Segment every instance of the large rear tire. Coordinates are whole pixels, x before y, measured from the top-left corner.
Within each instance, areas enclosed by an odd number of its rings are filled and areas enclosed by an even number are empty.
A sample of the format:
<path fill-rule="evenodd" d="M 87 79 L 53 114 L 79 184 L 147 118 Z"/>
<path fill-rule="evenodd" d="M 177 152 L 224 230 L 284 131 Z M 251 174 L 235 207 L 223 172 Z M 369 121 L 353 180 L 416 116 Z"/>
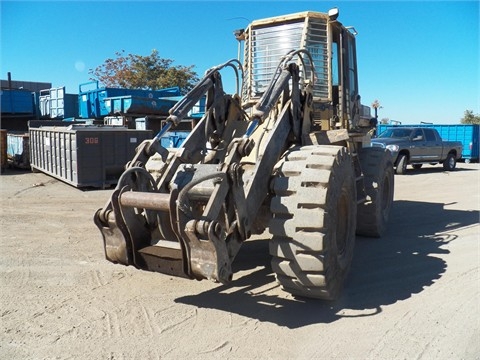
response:
<path fill-rule="evenodd" d="M 358 235 L 370 237 L 381 237 L 386 230 L 389 215 L 393 201 L 394 189 L 394 172 L 391 154 L 383 149 L 374 147 L 370 147 L 361 149 L 358 154 L 364 178 L 366 197 L 366 201 L 358 205 L 357 210 L 357 227 L 356 231 Z"/>
<path fill-rule="evenodd" d="M 273 188 L 275 195 L 271 202 L 272 219 L 269 226 L 270 231 L 273 236 L 270 242 L 270 253 L 272 257 L 272 268 L 276 274 L 277 280 L 286 291 L 299 296 L 332 300 L 337 298 L 342 290 L 344 281 L 350 267 L 354 248 L 356 221 L 356 189 L 352 159 L 346 148 L 337 146 L 308 146 L 290 150 L 283 159 L 278 168 L 278 176 L 274 179 Z"/>

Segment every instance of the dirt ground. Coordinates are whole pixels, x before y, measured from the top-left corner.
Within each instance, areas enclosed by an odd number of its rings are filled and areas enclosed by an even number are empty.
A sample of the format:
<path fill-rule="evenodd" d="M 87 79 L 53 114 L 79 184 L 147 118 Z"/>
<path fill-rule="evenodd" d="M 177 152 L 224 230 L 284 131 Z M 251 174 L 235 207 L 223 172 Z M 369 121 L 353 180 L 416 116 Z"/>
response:
<path fill-rule="evenodd" d="M 337 302 L 297 299 L 282 291 L 276 283 L 269 264 L 267 235 L 247 241 L 236 260 L 234 282 L 229 286 L 183 279 L 112 264 L 104 259 L 101 237 L 92 220 L 94 212 L 105 204 L 112 190 L 80 190 L 44 174 L 10 169 L 0 177 L 1 210 L 0 277 L 0 359 L 181 359 L 185 358 L 306 359 L 480 359 L 480 248 L 479 243 L 480 165 L 460 163 L 455 172 L 444 172 L 441 166 L 428 166 L 403 176 L 395 176 L 395 200 L 387 235 L 381 239 L 357 238 L 353 266 L 342 296 Z"/>

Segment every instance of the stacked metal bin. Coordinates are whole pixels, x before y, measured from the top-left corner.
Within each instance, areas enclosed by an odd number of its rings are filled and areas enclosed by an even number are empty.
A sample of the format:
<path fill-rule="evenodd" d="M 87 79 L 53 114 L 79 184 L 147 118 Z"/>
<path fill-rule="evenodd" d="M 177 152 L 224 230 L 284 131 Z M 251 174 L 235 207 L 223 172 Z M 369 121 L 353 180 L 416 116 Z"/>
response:
<path fill-rule="evenodd" d="M 76 187 L 88 187 L 105 188 L 117 183 L 120 176 L 124 170 L 125 164 L 133 158 L 136 148 L 142 141 L 152 138 L 152 132 L 118 127 L 110 127 L 90 125 L 73 125 L 66 127 L 43 127 L 30 129 L 30 164 L 33 170 L 38 170 L 57 178 Z"/>
<path fill-rule="evenodd" d="M 34 101 L 33 95 L 31 91 L 11 89 L 5 89 L 1 91 L 1 111 L 2 115 L 9 114 L 13 115 L 17 115 L 22 114 L 31 115 L 35 114 Z"/>
<path fill-rule="evenodd" d="M 187 138 L 191 131 L 195 126 L 197 119 L 191 118 L 189 119 L 184 119 L 180 124 L 175 127 L 175 131 L 168 131 L 164 134 L 160 140 L 161 145 L 166 148 L 179 148 Z M 136 129 L 146 130 L 145 129 L 153 130 L 154 135 L 155 133 L 156 135 L 165 124 L 165 120 L 161 120 L 157 118 L 145 117 L 135 119 Z"/>
<path fill-rule="evenodd" d="M 162 146 L 166 148 L 179 148 L 183 143 L 186 139 L 190 133 L 185 131 L 176 131 L 172 132 L 167 132 L 160 140 Z"/>
<path fill-rule="evenodd" d="M 168 115 L 171 108 L 175 105 L 176 101 L 168 99 L 156 98 L 151 98 L 137 97 L 128 95 L 128 96 L 111 97 L 104 100 L 105 106 L 109 114 L 142 114 L 147 115 L 151 114 L 158 115 Z"/>
<path fill-rule="evenodd" d="M 78 116 L 78 94 L 67 94 L 64 86 L 57 88 L 53 88 L 41 90 L 39 94 L 38 102 L 39 118 L 57 119 L 74 118 Z"/>
<path fill-rule="evenodd" d="M 124 107 L 124 103 L 120 97 L 127 97 L 134 98 L 134 105 L 139 104 L 145 107 L 145 99 L 151 99 L 151 100 L 181 95 L 178 87 L 168 88 L 157 90 L 126 89 L 120 88 L 100 87 L 98 81 L 79 84 L 79 93 L 78 97 L 79 115 L 82 118 L 101 118 L 116 113 L 112 108 L 113 102 L 104 102 L 110 98 L 115 98 L 114 103 Z M 152 110 L 151 103 L 147 103 L 147 109 Z M 141 112 L 145 110 L 143 108 Z"/>

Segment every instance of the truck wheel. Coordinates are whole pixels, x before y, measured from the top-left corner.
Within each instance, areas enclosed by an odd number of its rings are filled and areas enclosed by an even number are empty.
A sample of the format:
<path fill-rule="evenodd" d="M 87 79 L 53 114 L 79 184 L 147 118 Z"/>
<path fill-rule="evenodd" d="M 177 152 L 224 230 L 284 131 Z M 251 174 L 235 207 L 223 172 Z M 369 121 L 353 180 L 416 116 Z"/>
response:
<path fill-rule="evenodd" d="M 394 176 L 392 160 L 389 152 L 379 148 L 372 147 L 362 149 L 358 154 L 364 178 L 365 190 L 367 198 L 365 202 L 357 206 L 357 226 L 356 233 L 359 235 L 373 237 L 381 237 L 385 231 L 391 207 L 393 202 L 394 186 Z"/>
<path fill-rule="evenodd" d="M 443 166 L 444 170 L 449 171 L 451 171 L 455 169 L 456 165 L 456 158 L 454 154 L 450 153 L 447 156 L 446 160 L 443 162 Z"/>
<path fill-rule="evenodd" d="M 396 168 L 396 173 L 402 175 L 406 173 L 407 166 L 407 162 L 408 160 L 406 155 L 405 154 L 401 154 L 398 156 L 398 160 Z"/>
<path fill-rule="evenodd" d="M 351 156 L 345 147 L 327 146 L 309 146 L 290 150 L 279 165 L 273 183 L 274 196 L 271 202 L 272 218 L 269 225 L 270 232 L 273 236 L 270 242 L 270 253 L 272 257 L 272 268 L 276 275 L 277 280 L 286 291 L 299 296 L 332 300 L 338 297 L 343 287 L 344 280 L 349 270 L 353 254 L 356 223 L 356 189 Z"/>

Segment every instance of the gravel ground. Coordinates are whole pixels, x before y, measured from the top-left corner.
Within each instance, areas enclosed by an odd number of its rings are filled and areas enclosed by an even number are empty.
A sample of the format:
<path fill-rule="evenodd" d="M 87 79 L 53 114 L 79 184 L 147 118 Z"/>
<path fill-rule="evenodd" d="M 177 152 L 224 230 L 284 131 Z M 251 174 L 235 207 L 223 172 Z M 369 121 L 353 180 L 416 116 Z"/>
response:
<path fill-rule="evenodd" d="M 429 166 L 395 177 L 395 199 L 388 231 L 383 239 L 357 238 L 353 266 L 342 296 L 337 302 L 297 299 L 283 292 L 275 282 L 269 263 L 267 235 L 254 238 L 245 243 L 235 263 L 234 282 L 227 287 L 207 281 L 194 281 L 112 264 L 104 259 L 101 237 L 93 222 L 93 213 L 109 199 L 112 190 L 80 190 L 44 174 L 8 169 L 0 178 L 1 209 L 0 276 L 0 359 L 183 359 L 187 358 L 334 359 L 480 359 L 480 329 L 479 164 L 460 164 L 455 172 L 444 172 L 441 166 Z"/>

